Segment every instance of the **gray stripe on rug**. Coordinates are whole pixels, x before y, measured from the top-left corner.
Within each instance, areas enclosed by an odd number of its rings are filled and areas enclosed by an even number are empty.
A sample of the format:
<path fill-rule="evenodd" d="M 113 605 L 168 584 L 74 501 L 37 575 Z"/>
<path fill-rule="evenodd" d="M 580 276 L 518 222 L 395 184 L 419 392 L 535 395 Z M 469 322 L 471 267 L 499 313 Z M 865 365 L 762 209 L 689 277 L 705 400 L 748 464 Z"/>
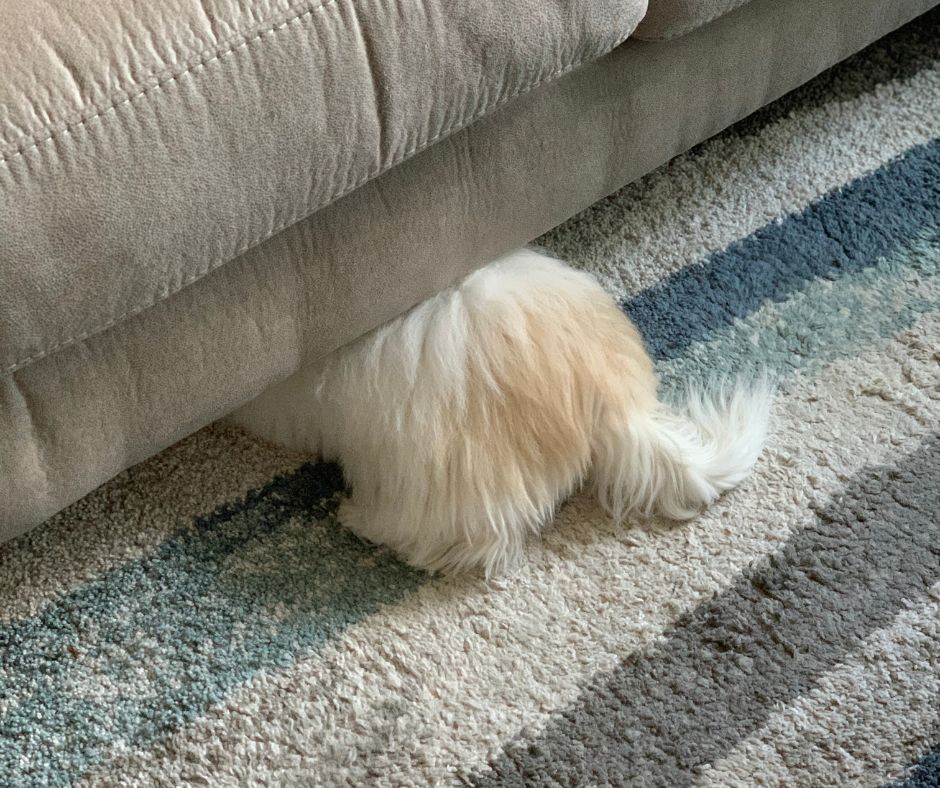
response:
<path fill-rule="evenodd" d="M 931 440 L 897 465 L 871 467 L 847 484 L 843 495 L 816 510 L 815 522 L 794 537 L 781 551 L 742 575 L 735 585 L 688 615 L 653 649 L 632 655 L 611 673 L 596 677 L 574 705 L 557 715 L 535 739 L 512 742 L 484 773 L 470 778 L 477 786 L 576 784 L 687 785 L 696 777 L 699 767 L 719 757 L 764 723 L 773 708 L 807 692 L 822 675 L 873 631 L 890 623 L 906 600 L 923 596 L 940 576 L 939 522 L 935 512 L 940 508 L 940 440 Z"/>
<path fill-rule="evenodd" d="M 940 583 L 933 585 L 928 600 L 907 604 L 890 625 L 875 632 L 835 667 L 824 674 L 810 692 L 774 710 L 766 724 L 746 738 L 728 754 L 704 767 L 696 788 L 725 788 L 729 786 L 824 786 L 828 788 L 874 786 L 892 776 L 902 776 L 905 767 L 940 740 Z"/>

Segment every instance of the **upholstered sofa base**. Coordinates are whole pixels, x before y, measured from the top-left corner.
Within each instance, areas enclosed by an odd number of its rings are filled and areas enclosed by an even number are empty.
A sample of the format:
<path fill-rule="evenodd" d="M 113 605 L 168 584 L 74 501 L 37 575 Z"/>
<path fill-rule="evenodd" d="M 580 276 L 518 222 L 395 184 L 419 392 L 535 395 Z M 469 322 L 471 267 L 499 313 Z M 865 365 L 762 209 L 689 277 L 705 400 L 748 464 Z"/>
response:
<path fill-rule="evenodd" d="M 586 206 L 716 132 L 934 5 L 934 0 L 827 0 L 755 0 L 689 34 L 669 41 L 629 41 L 613 53 L 505 106 L 494 114 L 453 135 L 253 249 L 157 305 L 113 327 L 0 378 L 0 540 L 20 534 L 111 477 L 228 412 L 298 368 L 399 313 L 507 249 L 524 243 Z"/>

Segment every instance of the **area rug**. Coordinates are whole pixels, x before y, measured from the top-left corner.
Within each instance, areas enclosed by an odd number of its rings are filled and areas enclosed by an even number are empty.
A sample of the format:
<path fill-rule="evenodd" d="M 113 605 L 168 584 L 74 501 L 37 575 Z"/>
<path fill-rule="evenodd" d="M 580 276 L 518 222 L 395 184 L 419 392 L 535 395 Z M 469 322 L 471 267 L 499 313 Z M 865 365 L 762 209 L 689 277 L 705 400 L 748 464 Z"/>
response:
<path fill-rule="evenodd" d="M 940 129 L 940 13 L 930 14 L 559 227 L 539 242 L 600 278 L 642 329 L 667 391 L 720 370 L 770 368 L 781 386 L 766 451 L 753 478 L 692 523 L 608 522 L 586 494 L 572 497 L 514 575 L 489 584 L 477 577 L 435 578 L 413 570 L 337 527 L 333 516 L 343 485 L 339 469 L 277 450 L 222 425 L 206 429 L 120 477 L 0 551 L 0 784 L 13 785 L 648 785 L 936 785 L 940 779 Z"/>

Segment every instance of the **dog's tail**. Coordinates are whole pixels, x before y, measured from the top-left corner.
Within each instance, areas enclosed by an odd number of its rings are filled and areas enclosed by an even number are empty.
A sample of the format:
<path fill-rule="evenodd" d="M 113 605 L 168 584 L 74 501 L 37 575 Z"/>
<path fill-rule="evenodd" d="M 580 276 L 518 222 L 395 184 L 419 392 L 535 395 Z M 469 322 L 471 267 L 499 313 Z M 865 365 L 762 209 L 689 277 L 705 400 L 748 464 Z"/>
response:
<path fill-rule="evenodd" d="M 772 384 L 765 378 L 752 385 L 740 383 L 712 386 L 706 392 L 690 389 L 683 407 L 673 408 L 661 404 L 651 413 L 633 414 L 624 428 L 601 430 L 594 449 L 595 484 L 600 502 L 618 520 L 631 511 L 646 515 L 656 513 L 678 520 L 691 518 L 723 492 L 735 486 L 749 474 L 762 450 L 773 394 Z"/>

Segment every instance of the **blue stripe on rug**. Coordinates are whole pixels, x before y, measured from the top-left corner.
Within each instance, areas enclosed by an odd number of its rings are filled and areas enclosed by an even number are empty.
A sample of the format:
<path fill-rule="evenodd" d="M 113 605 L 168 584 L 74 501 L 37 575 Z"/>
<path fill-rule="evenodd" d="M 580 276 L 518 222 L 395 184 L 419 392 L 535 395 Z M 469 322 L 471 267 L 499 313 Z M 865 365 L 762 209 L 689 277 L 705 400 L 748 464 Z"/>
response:
<path fill-rule="evenodd" d="M 364 545 L 333 523 L 331 512 L 343 482 L 335 466 L 307 466 L 277 479 L 239 503 L 225 506 L 164 542 L 154 552 L 111 571 L 54 602 L 36 616 L 0 626 L 0 775 L 17 775 L 22 783 L 63 783 L 90 768 L 117 746 L 142 746 L 199 715 L 261 669 L 288 665 L 320 648 L 353 623 L 414 590 L 427 577 Z M 762 246 L 748 239 L 643 293 L 627 305 L 658 357 L 675 359 L 698 347 L 695 342 L 735 323 L 768 300 L 782 300 L 819 278 L 837 279 L 849 271 L 871 271 L 864 286 L 877 289 L 882 269 L 890 279 L 916 261 L 913 251 L 930 233 L 935 240 L 938 217 L 937 143 L 915 149 L 859 182 L 831 194 L 806 211 L 758 231 Z M 884 315 L 850 314 L 819 326 L 819 343 L 842 336 L 844 322 L 878 320 L 879 336 L 909 324 L 907 312 L 888 310 Z M 754 271 L 757 249 L 773 250 L 773 266 Z M 911 223 L 896 215 L 913 202 L 922 221 Z M 855 239 L 853 213 L 861 209 L 869 219 Z M 826 250 L 838 241 L 838 253 L 810 254 L 813 243 Z M 879 261 L 892 253 L 899 264 L 879 267 Z M 799 245 L 785 242 L 792 235 L 801 238 Z"/>
<path fill-rule="evenodd" d="M 923 755 L 910 769 L 904 779 L 887 784 L 884 788 L 937 788 L 940 784 L 940 745 L 938 747 Z"/>
<path fill-rule="evenodd" d="M 835 279 L 871 266 L 882 258 L 895 254 L 915 236 L 935 238 L 940 230 L 940 140 L 932 140 L 830 194 L 799 212 L 767 225 L 701 262 L 679 271 L 621 304 L 640 329 L 650 353 L 658 360 L 674 358 L 695 342 L 706 339 L 716 330 L 755 311 L 765 301 L 782 301 L 814 278 Z"/>

